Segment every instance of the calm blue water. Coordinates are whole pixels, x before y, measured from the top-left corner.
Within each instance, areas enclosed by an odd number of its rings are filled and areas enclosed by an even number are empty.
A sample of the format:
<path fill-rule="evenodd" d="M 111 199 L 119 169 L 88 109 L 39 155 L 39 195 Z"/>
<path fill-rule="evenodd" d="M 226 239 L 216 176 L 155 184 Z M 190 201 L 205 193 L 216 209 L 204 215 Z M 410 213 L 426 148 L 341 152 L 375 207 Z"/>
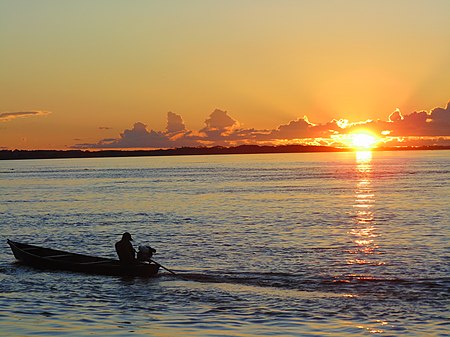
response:
<path fill-rule="evenodd" d="M 419 151 L 412 152 L 336 153 L 80 159 L 11 161 L 0 161 L 0 240 L 0 335 L 17 336 L 106 336 L 370 336 L 448 336 L 449 304 L 450 151 Z M 6 242 L 6 238 L 76 252 L 115 257 L 113 246 L 125 230 L 132 233 L 135 245 L 146 243 L 158 249 L 154 259 L 185 277 L 180 279 L 164 271 L 155 279 L 128 279 L 61 272 L 38 271 L 16 264 Z"/>

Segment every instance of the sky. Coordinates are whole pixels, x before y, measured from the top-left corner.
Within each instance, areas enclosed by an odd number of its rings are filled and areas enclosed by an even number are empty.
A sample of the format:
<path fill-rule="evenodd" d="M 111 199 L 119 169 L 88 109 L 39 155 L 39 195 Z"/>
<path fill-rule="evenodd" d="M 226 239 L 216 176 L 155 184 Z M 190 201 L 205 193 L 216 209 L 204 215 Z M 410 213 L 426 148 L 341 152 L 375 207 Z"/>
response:
<path fill-rule="evenodd" d="M 450 145 L 450 1 L 446 0 L 298 0 L 216 1 L 212 0 L 170 1 L 149 1 L 86 0 L 70 1 L 42 0 L 0 0 L 0 149 L 57 149 L 148 148 L 253 144 L 282 144 L 295 143 L 337 145 L 349 132 L 370 131 L 387 145 Z"/>

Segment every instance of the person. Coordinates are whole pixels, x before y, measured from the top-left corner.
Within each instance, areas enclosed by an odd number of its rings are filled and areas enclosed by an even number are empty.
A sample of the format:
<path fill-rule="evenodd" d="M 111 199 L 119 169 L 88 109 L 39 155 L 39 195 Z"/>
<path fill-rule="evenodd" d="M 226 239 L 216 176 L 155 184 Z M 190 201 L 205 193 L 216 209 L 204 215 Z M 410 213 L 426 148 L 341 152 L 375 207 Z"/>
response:
<path fill-rule="evenodd" d="M 126 232 L 122 234 L 122 239 L 115 244 L 115 248 L 118 256 L 121 263 L 126 265 L 138 263 L 137 262 L 135 255 L 135 251 L 132 245 L 131 241 L 133 241 L 133 240 L 130 233 Z"/>

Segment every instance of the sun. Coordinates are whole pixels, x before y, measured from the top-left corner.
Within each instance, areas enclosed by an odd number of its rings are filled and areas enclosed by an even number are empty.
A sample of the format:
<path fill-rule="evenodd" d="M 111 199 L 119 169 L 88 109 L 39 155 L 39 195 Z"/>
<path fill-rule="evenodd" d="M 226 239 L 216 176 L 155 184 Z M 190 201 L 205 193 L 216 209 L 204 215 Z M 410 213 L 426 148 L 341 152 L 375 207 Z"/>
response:
<path fill-rule="evenodd" d="M 356 133 L 349 134 L 350 138 L 350 143 L 352 147 L 359 150 L 362 149 L 371 149 L 376 146 L 377 142 L 377 138 L 373 135 L 367 132 L 360 132 Z"/>

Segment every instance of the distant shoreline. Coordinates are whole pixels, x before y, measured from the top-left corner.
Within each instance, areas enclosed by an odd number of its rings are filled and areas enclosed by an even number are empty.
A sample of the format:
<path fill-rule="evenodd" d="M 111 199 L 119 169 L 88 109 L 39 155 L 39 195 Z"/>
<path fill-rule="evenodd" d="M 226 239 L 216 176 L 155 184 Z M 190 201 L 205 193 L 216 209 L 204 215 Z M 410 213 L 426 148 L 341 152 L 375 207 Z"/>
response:
<path fill-rule="evenodd" d="M 232 147 L 186 147 L 171 149 L 145 150 L 101 150 L 97 151 L 83 150 L 0 150 L 0 160 L 42 159 L 82 158 L 128 157 L 161 156 L 203 155 L 240 154 L 287 153 L 337 152 L 350 152 L 354 149 L 323 146 L 293 145 L 271 146 L 247 145 Z M 423 146 L 419 147 L 404 147 L 400 148 L 394 147 L 377 148 L 372 151 L 400 151 L 423 150 L 450 150 L 450 146 Z"/>

